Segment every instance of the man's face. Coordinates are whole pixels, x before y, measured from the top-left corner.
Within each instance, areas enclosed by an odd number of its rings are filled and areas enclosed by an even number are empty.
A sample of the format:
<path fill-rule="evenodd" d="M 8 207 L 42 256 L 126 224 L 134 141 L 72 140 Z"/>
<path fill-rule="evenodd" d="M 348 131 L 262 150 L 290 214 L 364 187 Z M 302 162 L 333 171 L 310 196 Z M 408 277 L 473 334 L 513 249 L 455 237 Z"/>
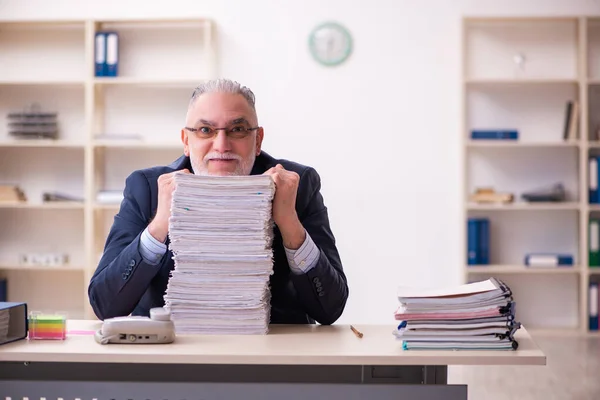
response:
<path fill-rule="evenodd" d="M 182 129 L 181 134 L 185 155 L 190 157 L 191 162 L 195 175 L 247 175 L 251 172 L 255 158 L 260 152 L 263 135 L 262 128 L 245 132 L 245 128 L 257 128 L 257 122 L 255 114 L 243 95 L 228 93 L 206 93 L 197 98 L 187 115 L 186 127 L 195 128 L 195 133 L 186 129 Z M 228 132 L 221 130 L 213 131 L 217 128 L 227 128 Z"/>

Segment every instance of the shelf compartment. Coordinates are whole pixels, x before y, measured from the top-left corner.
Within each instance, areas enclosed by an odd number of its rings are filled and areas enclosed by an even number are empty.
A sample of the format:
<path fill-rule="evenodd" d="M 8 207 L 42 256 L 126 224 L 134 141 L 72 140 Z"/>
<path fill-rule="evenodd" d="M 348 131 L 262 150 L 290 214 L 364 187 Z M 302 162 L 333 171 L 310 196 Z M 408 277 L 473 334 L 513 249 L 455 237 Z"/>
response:
<path fill-rule="evenodd" d="M 566 192 L 566 202 L 579 202 L 580 187 L 579 176 L 579 157 L 578 152 L 570 151 L 560 148 L 533 148 L 526 151 L 515 151 L 511 148 L 488 148 L 470 152 L 467 156 L 467 185 L 466 189 L 468 194 L 474 193 L 476 188 L 493 187 L 497 192 L 512 193 L 515 197 L 515 201 L 520 201 L 523 193 L 553 185 L 557 183 L 562 183 Z"/>
<path fill-rule="evenodd" d="M 78 22 L 36 23 L 29 24 L 0 22 L 0 74 L 2 82 L 19 81 L 29 82 L 33 79 L 45 82 L 68 81 L 84 81 L 86 68 L 85 57 L 85 21 Z"/>
<path fill-rule="evenodd" d="M 84 86 L 76 86 L 60 87 L 49 85 L 38 86 L 32 85 L 11 85 L 9 86 L 0 86 L 0 143 L 5 144 L 25 146 L 57 146 L 66 147 L 83 146 L 87 141 L 85 130 L 84 95 Z M 23 112 L 34 104 L 39 104 L 41 112 L 57 112 L 58 139 L 16 139 L 9 135 L 8 114 L 12 112 Z"/>
<path fill-rule="evenodd" d="M 124 148 L 109 148 L 102 150 L 103 155 L 96 161 L 102 165 L 103 174 L 102 181 L 96 183 L 99 185 L 96 190 L 114 190 L 123 191 L 127 177 L 136 170 L 156 166 L 163 166 L 168 165 L 183 155 L 183 149 L 167 149 L 151 148 L 144 151 L 136 151 L 134 154 L 130 149 Z"/>
<path fill-rule="evenodd" d="M 466 50 L 465 69 L 465 77 L 470 80 L 502 80 L 513 79 L 542 80 L 552 79 L 571 80 L 577 79 L 578 65 L 577 61 L 578 19 L 541 19 L 535 20 L 527 19 L 519 20 L 499 19 L 483 21 L 467 20 L 465 27 L 465 46 Z M 524 55 L 524 62 L 520 64 L 514 61 L 517 55 Z"/>
<path fill-rule="evenodd" d="M 574 147 L 573 144 L 581 137 L 580 132 L 574 140 L 565 141 L 564 134 L 567 102 L 578 100 L 578 86 L 569 83 L 529 86 L 514 83 L 500 86 L 472 87 L 468 88 L 466 98 L 468 110 L 466 123 L 468 131 L 466 135 L 469 145 L 475 145 L 479 140 L 470 139 L 470 130 L 494 129 L 492 130 L 514 129 L 519 132 L 519 140 L 496 140 L 498 146 L 534 146 L 538 147 L 559 146 Z M 491 143 L 490 139 L 484 142 Z"/>
<path fill-rule="evenodd" d="M 587 54 L 588 66 L 587 64 L 588 77 L 590 80 L 600 82 L 600 18 L 588 19 L 587 40 L 588 47 Z"/>
<path fill-rule="evenodd" d="M 137 136 L 144 145 L 153 144 L 158 147 L 166 142 L 171 143 L 181 143 L 181 131 L 185 124 L 185 114 L 194 88 L 168 88 L 160 89 L 144 87 L 108 86 L 101 90 L 97 90 L 98 106 L 103 112 L 96 116 L 94 139 L 97 144 L 107 143 L 114 146 L 118 142 L 123 141 L 123 143 L 139 142 Z M 119 139 L 109 139 L 98 137 L 104 135 Z"/>
<path fill-rule="evenodd" d="M 489 261 L 491 265 L 523 265 L 526 254 L 537 253 L 556 253 L 569 254 L 574 257 L 574 264 L 579 264 L 579 213 L 571 212 L 544 211 L 525 213 L 521 212 L 505 213 L 478 211 L 469 211 L 468 217 L 489 218 L 490 233 L 489 248 Z"/>
<path fill-rule="evenodd" d="M 97 21 L 97 31 L 107 30 L 117 32 L 119 37 L 119 54 L 118 77 L 128 79 L 132 82 L 149 79 L 154 81 L 175 80 L 194 80 L 200 76 L 208 79 L 215 76 L 215 55 L 213 49 L 213 27 L 210 20 L 164 21 L 147 21 L 124 20 L 120 21 Z"/>
<path fill-rule="evenodd" d="M 29 203 L 34 204 L 43 204 L 43 192 L 56 192 L 80 199 L 84 199 L 84 151 L 76 148 L 53 148 L 49 149 L 39 148 L 22 148 L 18 149 L 8 148 L 0 148 L 0 184 L 17 185 L 23 190 Z"/>
<path fill-rule="evenodd" d="M 87 286 L 85 275 L 78 270 L 73 269 L 72 271 L 62 270 L 43 270 L 38 269 L 4 270 L 0 268 L 0 277 L 5 278 L 7 282 L 8 301 L 15 302 L 26 302 L 29 311 L 56 312 L 66 312 L 69 319 L 84 319 L 85 305 L 89 303 L 83 289 Z"/>
<path fill-rule="evenodd" d="M 84 219 L 82 213 L 74 213 L 70 210 L 46 209 L 0 209 L 0 216 L 3 228 L 0 232 L 0 253 L 2 257 L 1 265 L 20 265 L 19 261 L 22 254 L 35 253 L 63 253 L 69 256 L 69 265 L 85 265 L 85 251 L 83 234 L 84 230 Z"/>

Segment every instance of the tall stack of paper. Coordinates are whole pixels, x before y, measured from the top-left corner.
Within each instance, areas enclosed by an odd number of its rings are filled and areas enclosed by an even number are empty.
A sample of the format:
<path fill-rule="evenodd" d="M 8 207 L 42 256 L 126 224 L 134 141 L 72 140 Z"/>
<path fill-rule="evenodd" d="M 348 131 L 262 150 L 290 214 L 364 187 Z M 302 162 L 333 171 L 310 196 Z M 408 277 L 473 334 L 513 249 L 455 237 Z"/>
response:
<path fill-rule="evenodd" d="M 515 308 L 512 292 L 508 286 L 494 277 L 485 281 L 476 282 L 445 289 L 425 289 L 399 288 L 398 295 L 399 305 L 394 318 L 400 322 L 393 334 L 403 341 L 403 349 L 408 350 L 441 349 L 456 350 L 479 350 L 486 349 L 513 350 L 519 346 L 513 335 L 520 327 L 520 323 L 516 321 Z"/>
<path fill-rule="evenodd" d="M 170 309 L 177 333 L 234 334 L 267 334 L 270 317 L 270 294 L 269 279 L 273 272 L 273 257 L 272 248 L 273 234 L 272 203 L 275 187 L 271 177 L 266 175 L 250 176 L 201 176 L 181 173 L 174 176 L 176 187 L 173 194 L 169 226 L 170 248 L 173 252 L 175 268 L 171 273 L 165 296 L 165 306 Z"/>

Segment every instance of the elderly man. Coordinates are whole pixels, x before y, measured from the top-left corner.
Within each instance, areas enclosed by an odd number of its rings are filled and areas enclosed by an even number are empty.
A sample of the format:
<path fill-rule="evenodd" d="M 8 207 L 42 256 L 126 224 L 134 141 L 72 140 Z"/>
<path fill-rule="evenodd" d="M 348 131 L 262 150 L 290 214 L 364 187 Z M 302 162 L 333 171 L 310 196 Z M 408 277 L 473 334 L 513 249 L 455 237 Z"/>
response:
<path fill-rule="evenodd" d="M 289 161 L 276 159 L 260 149 L 265 131 L 258 125 L 254 94 L 249 89 L 229 80 L 214 80 L 201 85 L 195 89 L 188 107 L 185 127 L 180 131 L 185 154 L 169 165 L 134 171 L 126 180 L 124 199 L 107 238 L 103 255 L 90 282 L 88 292 L 93 310 L 100 319 L 128 315 L 148 315 L 151 308 L 164 306 L 163 297 L 174 262 L 168 248 L 169 240 L 168 231 L 171 199 L 174 188 L 173 174 L 177 171 L 205 175 L 232 175 L 269 174 L 274 181 L 276 188 L 272 209 L 275 224 L 274 255 L 274 272 L 271 278 L 271 323 L 285 323 L 302 324 L 308 323 L 333 324 L 343 312 L 348 296 L 347 282 L 329 223 L 327 210 L 320 192 L 320 177 L 313 168 Z"/>

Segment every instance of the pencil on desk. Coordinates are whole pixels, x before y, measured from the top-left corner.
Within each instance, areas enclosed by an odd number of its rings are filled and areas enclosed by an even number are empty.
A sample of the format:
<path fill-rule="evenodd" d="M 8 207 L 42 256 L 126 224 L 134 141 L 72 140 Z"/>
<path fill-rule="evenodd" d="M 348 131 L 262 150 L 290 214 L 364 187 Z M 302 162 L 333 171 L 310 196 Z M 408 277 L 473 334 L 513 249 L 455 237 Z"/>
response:
<path fill-rule="evenodd" d="M 351 325 L 350 326 L 351 329 L 358 338 L 362 338 L 363 337 L 363 333 L 359 331 Z"/>

